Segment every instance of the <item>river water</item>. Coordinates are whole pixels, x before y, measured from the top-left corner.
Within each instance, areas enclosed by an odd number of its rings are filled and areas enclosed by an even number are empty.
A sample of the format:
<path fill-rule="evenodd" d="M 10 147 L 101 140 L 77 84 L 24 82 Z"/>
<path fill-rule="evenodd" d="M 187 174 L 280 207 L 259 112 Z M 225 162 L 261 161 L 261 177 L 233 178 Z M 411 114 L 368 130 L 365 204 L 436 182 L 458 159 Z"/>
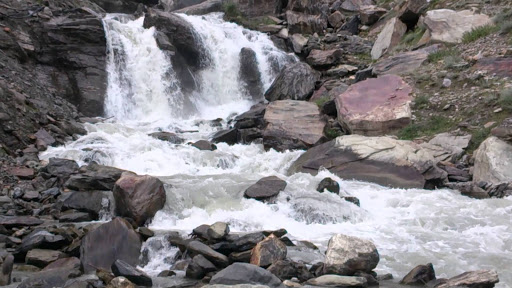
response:
<path fill-rule="evenodd" d="M 281 67 L 295 58 L 277 49 L 266 35 L 244 29 L 232 23 L 225 23 L 219 13 L 203 16 L 182 16 L 193 25 L 201 41 L 209 52 L 210 65 L 195 75 L 200 88 L 192 93 L 186 94 L 180 91 L 169 56 L 159 49 L 154 38 L 154 28 L 143 29 L 143 18 L 133 20 L 123 15 L 108 15 L 104 20 L 108 49 L 108 91 L 105 104 L 108 120 L 98 124 L 86 124 L 88 134 L 64 146 L 51 148 L 42 154 L 40 158 L 60 157 L 73 159 L 83 164 L 93 161 L 143 174 L 155 175 L 166 183 L 167 203 L 147 227 L 161 231 L 176 230 L 188 233 L 197 226 L 218 221 L 229 222 L 231 231 L 238 232 L 285 228 L 293 240 L 310 240 L 324 250 L 329 238 L 337 232 L 373 240 L 382 258 L 376 270 L 379 273 L 392 273 L 398 280 L 417 264 L 433 263 L 438 277 L 451 277 L 469 270 L 492 269 L 499 271 L 501 282 L 497 287 L 512 287 L 512 198 L 476 200 L 465 197 L 452 190 L 391 189 L 368 183 L 342 180 L 327 171 L 322 171 L 316 176 L 300 173 L 288 176 L 287 169 L 304 151 L 277 152 L 264 150 L 259 144 L 229 146 L 220 142 L 216 151 L 201 151 L 187 144 L 177 145 L 151 138 L 148 133 L 159 131 L 175 132 L 187 142 L 207 138 L 220 128 L 209 120 L 222 118 L 221 126 L 227 127 L 227 120 L 249 109 L 254 103 L 244 90 L 238 75 L 240 67 L 238 57 L 241 48 L 250 47 L 255 51 L 264 89 L 268 88 L 276 75 L 274 67 Z M 243 198 L 243 191 L 261 177 L 275 175 L 287 181 L 288 185 L 279 195 L 275 204 L 267 204 Z M 341 194 L 360 198 L 361 208 L 330 193 L 318 193 L 315 188 L 325 176 L 338 180 L 342 190 Z M 150 257 L 150 261 L 143 269 L 153 275 L 169 267 L 163 256 L 174 254 L 173 248 L 166 248 Z M 191 133 L 180 133 L 184 131 L 198 131 Z M 192 109 L 185 104 L 192 103 Z"/>

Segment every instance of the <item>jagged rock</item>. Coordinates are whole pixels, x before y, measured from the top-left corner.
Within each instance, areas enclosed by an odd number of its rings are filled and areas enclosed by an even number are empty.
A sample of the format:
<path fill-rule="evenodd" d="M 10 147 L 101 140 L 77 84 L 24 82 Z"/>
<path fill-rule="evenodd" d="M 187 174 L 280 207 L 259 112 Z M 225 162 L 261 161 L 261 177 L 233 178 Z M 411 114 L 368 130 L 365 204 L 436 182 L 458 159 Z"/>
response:
<path fill-rule="evenodd" d="M 341 63 L 343 59 L 343 54 L 344 56 L 343 50 L 339 49 L 325 50 L 321 50 L 313 49 L 309 54 L 306 60 L 308 64 L 315 68 L 319 69 L 323 68 L 327 68 Z"/>
<path fill-rule="evenodd" d="M 332 275 L 324 275 L 317 278 L 310 279 L 306 283 L 313 286 L 326 287 L 357 287 L 364 288 L 368 286 L 367 280 L 363 277 L 348 276 Z"/>
<path fill-rule="evenodd" d="M 508 182 L 512 180 L 512 145 L 493 136 L 491 136 L 481 143 L 478 149 L 474 154 L 475 160 L 473 176 L 473 181 L 476 183 L 483 181 L 489 183 L 498 184 L 504 182 Z"/>
<path fill-rule="evenodd" d="M 360 15 L 361 24 L 370 26 L 377 22 L 387 11 L 386 9 L 378 7 L 374 5 L 369 5 L 367 6 L 363 6 L 360 8 L 360 12 L 359 17 Z"/>
<path fill-rule="evenodd" d="M 214 135 L 211 140 L 215 143 L 222 143 L 220 142 L 226 143 L 230 145 L 235 145 L 238 141 L 238 130 L 236 129 L 231 129 L 227 130 L 222 130 L 214 134 Z"/>
<path fill-rule="evenodd" d="M 469 287 L 490 288 L 494 287 L 499 281 L 498 275 L 495 271 L 485 270 L 480 270 L 476 271 L 472 271 L 463 273 L 457 276 L 451 278 L 446 282 L 435 287 L 437 288 L 462 287 Z"/>
<path fill-rule="evenodd" d="M 428 7 L 428 0 L 406 0 L 400 8 L 398 13 L 398 17 L 402 22 L 406 24 L 409 30 L 414 29 L 420 17 L 423 13 Z"/>
<path fill-rule="evenodd" d="M 398 45 L 401 39 L 405 34 L 407 30 L 407 26 L 396 17 L 389 20 L 384 27 L 380 33 L 372 48 L 371 55 L 372 59 L 378 59 L 384 54 L 397 45 Z"/>
<path fill-rule="evenodd" d="M 323 179 L 322 179 L 317 188 L 317 191 L 322 192 L 324 192 L 324 190 L 337 194 L 339 194 L 340 188 L 339 183 L 331 178 L 327 177 Z"/>
<path fill-rule="evenodd" d="M 210 141 L 202 140 L 198 140 L 190 145 L 200 150 L 213 151 L 217 149 L 216 145 L 209 142 Z"/>
<path fill-rule="evenodd" d="M 405 188 L 432 188 L 446 182 L 447 173 L 436 166 L 435 160 L 428 147 L 421 146 L 413 142 L 385 137 L 366 137 L 358 135 L 346 135 L 312 148 L 298 158 L 289 169 L 288 173 L 305 172 L 316 174 L 322 166 L 343 179 L 354 179 L 376 183 L 386 186 Z"/>
<path fill-rule="evenodd" d="M 464 152 L 464 151 L 469 145 L 471 139 L 471 135 L 454 135 L 450 133 L 442 133 L 437 135 L 428 142 L 429 144 L 436 145 L 441 147 L 445 150 L 450 152 L 452 154 L 450 158 L 455 158 L 454 160 L 460 157 Z M 446 159 L 441 159 L 444 160 Z"/>
<path fill-rule="evenodd" d="M 207 273 L 216 271 L 217 269 L 214 264 L 207 260 L 204 256 L 200 255 L 197 255 L 193 257 L 192 261 L 187 267 L 186 271 L 186 275 L 188 278 L 197 279 L 202 279 Z"/>
<path fill-rule="evenodd" d="M 79 171 L 79 174 L 74 174 L 68 179 L 64 185 L 66 187 L 73 190 L 85 191 L 90 190 L 113 190 L 115 182 L 120 178 L 122 173 L 126 171 L 117 168 L 106 166 L 100 165 L 93 162 L 86 166 L 82 166 Z"/>
<path fill-rule="evenodd" d="M 208 238 L 214 240 L 219 240 L 224 238 L 228 235 L 230 230 L 228 224 L 223 222 L 215 222 L 215 223 L 208 227 L 207 232 Z"/>
<path fill-rule="evenodd" d="M 293 34 L 290 39 L 293 49 L 294 52 L 298 54 L 302 53 L 302 52 L 304 48 L 307 44 L 308 42 L 308 38 L 305 37 L 301 34 L 296 34 L 298 33 L 294 34 Z"/>
<path fill-rule="evenodd" d="M 229 262 L 228 258 L 224 255 L 213 250 L 213 249 L 206 245 L 198 241 L 194 240 L 195 241 L 190 241 L 186 246 L 187 249 L 193 256 L 198 255 L 202 255 L 217 266 L 222 267 L 226 267 L 229 263 Z"/>
<path fill-rule="evenodd" d="M 62 203 L 62 207 L 68 209 L 75 209 L 79 211 L 86 212 L 90 214 L 97 219 L 103 207 L 103 199 L 107 199 L 111 201 L 113 197 L 111 191 L 72 191 L 67 193 L 63 193 L 59 200 Z"/>
<path fill-rule="evenodd" d="M 66 256 L 67 255 L 62 252 L 53 250 L 41 249 L 35 249 L 28 251 L 28 252 L 25 260 L 26 264 L 33 265 L 42 268 L 55 261 Z"/>
<path fill-rule="evenodd" d="M 360 20 L 359 15 L 354 15 L 342 25 L 341 30 L 346 31 L 352 35 L 358 35 L 359 33 L 359 25 L 361 24 Z"/>
<path fill-rule="evenodd" d="M 339 11 L 335 11 L 335 12 L 330 15 L 329 14 L 328 20 L 329 24 L 334 28 L 336 29 L 341 27 L 345 19 L 345 16 Z"/>
<path fill-rule="evenodd" d="M 312 69 L 307 63 L 298 62 L 296 63 L 286 65 L 273 82 L 269 89 L 265 93 L 265 100 L 272 101 L 289 99 L 296 100 L 307 100 L 312 94 L 315 88 L 315 82 L 320 78 L 320 74 Z"/>
<path fill-rule="evenodd" d="M 404 277 L 400 282 L 400 284 L 409 285 L 424 285 L 430 281 L 436 279 L 435 272 L 432 263 L 428 263 L 427 265 L 419 265 L 414 268 L 406 275 Z"/>
<path fill-rule="evenodd" d="M 263 85 L 258 67 L 258 62 L 256 57 L 256 53 L 250 48 L 245 47 L 241 49 L 239 56 L 240 68 L 239 75 L 244 84 L 244 87 L 252 98 L 253 100 L 257 101 L 262 100 L 263 90 Z"/>
<path fill-rule="evenodd" d="M 31 288 L 36 287 L 41 288 L 45 288 L 64 287 L 65 283 L 70 279 L 81 275 L 80 270 L 76 269 L 62 268 L 64 269 L 54 269 L 41 271 L 33 274 L 28 278 L 24 280 L 19 284 L 18 288 Z"/>
<path fill-rule="evenodd" d="M 268 176 L 270 177 L 265 177 L 259 180 L 254 184 L 245 190 L 244 195 L 245 198 L 250 198 L 262 201 L 263 200 L 267 200 L 276 196 L 283 190 L 284 190 L 287 184 L 287 182 L 275 176 Z"/>
<path fill-rule="evenodd" d="M 277 261 L 286 259 L 287 250 L 286 245 L 275 236 L 272 234 L 256 245 L 252 250 L 250 263 L 262 267 L 267 267 Z"/>
<path fill-rule="evenodd" d="M 168 132 L 153 132 L 155 133 L 150 133 L 149 136 L 160 140 L 169 142 L 173 144 L 180 144 L 184 143 L 185 140 L 174 133 Z"/>
<path fill-rule="evenodd" d="M 377 249 L 371 241 L 341 234 L 336 234 L 329 240 L 324 267 L 325 274 L 350 275 L 357 271 L 361 271 L 369 273 L 376 267 L 380 259 Z"/>
<path fill-rule="evenodd" d="M 117 260 L 122 260 L 131 265 L 136 265 L 140 254 L 141 246 L 140 236 L 135 232 L 130 224 L 125 220 L 121 218 L 114 218 L 113 220 L 100 226 L 94 230 L 89 232 L 82 240 L 82 244 L 80 248 L 80 258 L 85 274 L 94 271 L 99 268 L 110 271 L 112 264 Z"/>
<path fill-rule="evenodd" d="M 413 72 L 417 69 L 428 59 L 428 55 L 437 51 L 438 51 L 439 45 L 433 45 L 422 49 L 401 53 L 392 56 L 385 59 L 379 60 L 373 67 L 373 73 L 377 75 L 393 74 L 397 75 L 401 75 Z"/>
<path fill-rule="evenodd" d="M 293 34 L 296 33 L 307 34 L 322 33 L 327 27 L 327 17 L 322 15 L 313 15 L 296 12 L 289 10 L 285 12 L 288 25 L 289 32 Z"/>
<path fill-rule="evenodd" d="M 9 254 L 5 256 L 0 267 L 0 286 L 5 286 L 11 284 L 11 275 L 13 267 L 14 259 L 13 255 Z"/>
<path fill-rule="evenodd" d="M 507 142 L 512 143 L 512 118 L 507 118 L 497 127 L 496 127 L 491 130 L 491 134 L 496 137 L 502 140 Z"/>
<path fill-rule="evenodd" d="M 291 279 L 295 277 L 299 279 L 300 282 L 306 281 L 314 277 L 312 273 L 308 271 L 306 265 L 302 263 L 295 262 L 286 260 L 278 260 L 268 267 L 267 270 L 282 280 Z"/>
<path fill-rule="evenodd" d="M 141 226 L 155 215 L 157 211 L 164 207 L 166 200 L 165 190 L 163 184 L 158 178 L 148 175 L 140 176 L 130 172 L 124 172 L 115 184 L 113 191 L 113 194 L 115 202 L 115 209 L 116 215 L 121 216 L 132 218 L 139 226 Z"/>
<path fill-rule="evenodd" d="M 335 97 L 338 114 L 338 121 L 353 134 L 359 134 L 371 136 L 384 135 L 398 130 L 408 125 L 411 120 L 411 110 L 409 105 L 412 100 L 411 94 L 412 88 L 398 76 L 392 75 L 385 75 L 378 78 L 366 80 L 355 84 L 351 86 L 343 93 Z"/>
<path fill-rule="evenodd" d="M 282 288 L 281 280 L 268 271 L 258 266 L 250 264 L 244 263 L 235 263 L 220 271 L 215 275 L 211 278 L 210 284 L 222 284 L 226 285 L 249 284 L 256 285 L 258 284 L 265 285 L 272 288 Z"/>
<path fill-rule="evenodd" d="M 431 36 L 431 40 L 436 42 L 459 43 L 462 41 L 463 34 L 470 31 L 475 28 L 486 25 L 491 24 L 491 20 L 487 15 L 479 14 L 475 14 L 469 10 L 457 11 L 446 9 L 440 9 L 438 10 L 431 10 L 427 12 L 424 21 L 425 25 L 429 31 Z"/>
<path fill-rule="evenodd" d="M 52 175 L 57 177 L 66 178 L 73 174 L 77 173 L 79 168 L 78 164 L 75 161 L 67 159 L 51 158 L 50 157 L 48 165 L 44 167 L 44 171 L 45 171 Z"/>
<path fill-rule="evenodd" d="M 147 286 L 152 286 L 152 281 L 150 277 L 145 273 L 137 269 L 124 261 L 118 259 L 112 264 L 111 269 L 115 276 L 122 276 L 126 278 L 136 285 Z"/>
<path fill-rule="evenodd" d="M 326 124 L 325 120 L 321 116 L 318 106 L 314 103 L 302 101 L 286 100 L 274 101 L 267 106 L 264 118 L 266 125 L 263 131 L 263 142 L 265 149 L 274 149 L 278 151 L 282 151 L 294 149 L 306 149 L 324 141 L 323 131 Z"/>

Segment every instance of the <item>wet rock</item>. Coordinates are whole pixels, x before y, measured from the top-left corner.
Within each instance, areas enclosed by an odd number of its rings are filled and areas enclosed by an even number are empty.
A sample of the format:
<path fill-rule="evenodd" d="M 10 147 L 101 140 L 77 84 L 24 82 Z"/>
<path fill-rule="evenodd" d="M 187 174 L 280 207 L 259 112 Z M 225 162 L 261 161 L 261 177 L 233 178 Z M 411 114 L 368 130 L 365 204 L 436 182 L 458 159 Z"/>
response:
<path fill-rule="evenodd" d="M 263 86 L 260 73 L 258 67 L 258 62 L 256 57 L 256 53 L 250 48 L 245 47 L 241 49 L 239 56 L 240 66 L 239 76 L 243 83 L 245 88 L 253 100 L 257 101 L 262 100 L 263 92 Z M 281 30 L 281 27 L 278 29 Z"/>
<path fill-rule="evenodd" d="M 194 240 L 195 241 L 190 241 L 186 246 L 187 250 L 193 255 L 202 255 L 217 266 L 222 267 L 226 267 L 229 263 L 229 262 L 228 258 L 224 255 L 213 250 L 213 249 L 206 245 L 198 241 Z"/>
<path fill-rule="evenodd" d="M 38 272 L 33 274 L 28 278 L 24 280 L 19 284 L 18 288 L 31 288 L 35 287 L 42 288 L 46 288 L 63 287 L 68 280 L 77 276 L 82 275 L 80 271 L 76 269 L 70 269 L 67 268 L 63 269 L 54 269 L 43 271 Z"/>
<path fill-rule="evenodd" d="M 147 134 L 152 137 L 160 140 L 169 142 L 173 144 L 180 144 L 184 143 L 185 140 L 174 133 L 168 132 L 154 132 L 154 133 Z"/>
<path fill-rule="evenodd" d="M 166 200 L 165 190 L 163 184 L 158 178 L 148 175 L 140 176 L 126 171 L 115 184 L 113 191 L 116 209 L 115 208 L 116 215 L 128 217 L 134 220 L 140 226 L 141 226 L 155 215 L 157 211 L 164 207 Z"/>
<path fill-rule="evenodd" d="M 427 265 L 419 265 L 412 269 L 400 282 L 400 284 L 409 285 L 424 285 L 430 281 L 436 279 L 435 272 L 432 263 L 428 263 Z"/>
<path fill-rule="evenodd" d="M 342 196 L 342 198 L 346 201 L 354 204 L 360 207 L 360 201 L 357 197 L 351 196 Z"/>
<path fill-rule="evenodd" d="M 101 165 L 94 163 L 92 163 L 84 167 L 80 167 L 79 174 L 72 175 L 66 182 L 64 186 L 72 190 L 86 191 L 89 190 L 113 190 L 115 182 L 120 178 L 122 173 L 126 171 L 117 168 L 106 166 Z"/>
<path fill-rule="evenodd" d="M 107 287 L 108 288 L 136 288 L 136 285 L 134 284 L 126 278 L 121 276 L 113 278 L 110 283 Z"/>
<path fill-rule="evenodd" d="M 411 110 L 409 105 L 412 100 L 411 94 L 412 88 L 398 76 L 392 75 L 385 75 L 375 79 L 368 79 L 350 86 L 346 91 L 336 97 L 336 102 L 338 114 L 338 121 L 353 134 L 360 134 L 369 136 L 384 135 L 398 130 L 408 125 L 411 120 Z"/>
<path fill-rule="evenodd" d="M 324 190 L 337 194 L 339 194 L 340 188 L 339 183 L 331 178 L 327 177 L 323 179 L 322 179 L 317 188 L 317 191 L 322 192 L 324 192 Z"/>
<path fill-rule="evenodd" d="M 512 145 L 493 136 L 488 138 L 483 142 L 480 145 L 478 149 L 474 154 L 475 160 L 473 176 L 473 181 L 476 183 L 483 181 L 489 183 L 497 184 L 510 181 L 512 178 Z"/>
<path fill-rule="evenodd" d="M 343 54 L 344 56 L 343 50 L 339 49 L 324 50 L 320 50 L 314 49 L 309 54 L 306 60 L 308 64 L 317 69 L 324 69 L 341 63 L 343 59 Z"/>
<path fill-rule="evenodd" d="M 97 219 L 103 207 L 102 203 L 103 199 L 107 199 L 111 200 L 113 197 L 111 192 L 103 191 L 71 191 L 73 192 L 63 193 L 59 199 L 62 203 L 62 207 L 68 209 L 74 209 L 91 214 L 93 218 Z"/>
<path fill-rule="evenodd" d="M 397 18 L 391 18 L 386 24 L 380 33 L 376 41 L 375 42 L 371 52 L 372 59 L 378 59 L 384 54 L 389 51 L 394 47 L 399 44 L 401 39 L 407 30 L 407 26 L 403 23 Z"/>
<path fill-rule="evenodd" d="M 293 34 L 298 33 L 303 34 L 307 34 L 322 33 L 327 27 L 327 17 L 323 15 L 314 15 L 297 12 L 289 10 L 285 12 L 288 25 L 289 32 Z"/>
<path fill-rule="evenodd" d="M 28 252 L 25 260 L 26 264 L 33 265 L 38 267 L 43 268 L 52 262 L 53 262 L 61 258 L 67 257 L 67 255 L 59 251 L 42 249 L 35 249 L 28 251 Z"/>
<path fill-rule="evenodd" d="M 329 241 L 326 253 L 326 257 L 324 269 L 325 274 L 334 273 L 332 274 L 346 275 L 350 275 L 357 271 L 370 272 L 377 266 L 380 258 L 376 247 L 371 241 L 341 234 L 335 234 Z"/>
<path fill-rule="evenodd" d="M 495 286 L 495 284 L 499 282 L 498 274 L 494 271 L 486 270 L 480 270 L 474 271 L 466 272 L 452 278 L 448 279 L 448 281 L 440 285 L 436 286 L 436 288 L 463 287 L 472 287 L 491 288 Z"/>
<path fill-rule="evenodd" d="M 77 173 L 79 168 L 78 164 L 75 161 L 67 159 L 54 158 L 50 158 L 47 166 L 45 166 L 43 170 L 52 175 L 58 177 L 62 178 L 66 178 L 73 174 Z"/>
<path fill-rule="evenodd" d="M 346 276 L 334 275 L 325 275 L 309 280 L 306 283 L 313 286 L 328 287 L 359 287 L 363 288 L 368 286 L 367 280 L 363 277 Z"/>
<path fill-rule="evenodd" d="M 115 276 L 122 276 L 126 278 L 133 283 L 137 285 L 146 286 L 152 286 L 152 280 L 148 275 L 129 264 L 124 261 L 118 259 L 112 264 L 111 269 Z"/>
<path fill-rule="evenodd" d="M 252 250 L 252 254 L 251 258 L 250 263 L 261 267 L 267 267 L 276 262 L 280 260 L 284 260 L 286 258 L 287 250 L 286 245 L 275 236 L 271 235 L 262 241 L 257 244 Z"/>
<path fill-rule="evenodd" d="M 218 132 L 215 133 L 211 140 L 215 143 L 222 143 L 220 142 L 226 143 L 230 145 L 234 145 L 234 144 L 238 143 L 238 129 L 231 129 L 227 130 L 222 130 Z"/>
<path fill-rule="evenodd" d="M 0 267 L 0 286 L 3 286 L 11 284 L 11 275 L 13 267 L 14 259 L 13 255 L 9 254 L 4 257 L 4 258 Z"/>
<path fill-rule="evenodd" d="M 278 260 L 268 267 L 267 270 L 282 280 L 291 279 L 295 277 L 301 282 L 306 281 L 314 277 L 312 273 L 308 271 L 306 265 L 296 262 L 285 260 Z"/>
<path fill-rule="evenodd" d="M 263 200 L 267 200 L 276 196 L 282 191 L 284 190 L 287 184 L 285 181 L 275 176 L 268 176 L 270 177 L 265 177 L 259 180 L 254 184 L 245 190 L 244 195 L 245 198 L 250 198 L 262 201 Z"/>
<path fill-rule="evenodd" d="M 428 7 L 428 0 L 406 0 L 400 8 L 398 13 L 398 17 L 402 22 L 406 24 L 409 30 L 414 29 L 420 17 L 423 13 Z"/>
<path fill-rule="evenodd" d="M 190 144 L 194 147 L 200 150 L 213 151 L 217 149 L 216 145 L 209 142 L 210 141 L 203 140 L 199 140 L 194 143 Z"/>
<path fill-rule="evenodd" d="M 476 184 L 471 182 L 467 182 L 459 183 L 461 182 L 458 182 L 454 183 L 447 183 L 447 187 L 451 189 L 458 190 L 461 194 L 462 195 L 472 198 L 479 199 L 485 199 L 490 198 L 489 194 L 488 193 L 485 189 L 483 189 Z"/>
<path fill-rule="evenodd" d="M 211 279 L 210 284 L 222 284 L 226 285 L 249 284 L 256 285 L 258 284 L 265 285 L 272 288 L 282 287 L 281 281 L 274 275 L 268 271 L 262 268 L 255 265 L 244 263 L 235 263 L 220 271 Z"/>
<path fill-rule="evenodd" d="M 141 243 L 140 236 L 135 232 L 130 224 L 125 220 L 121 218 L 116 218 L 111 221 L 100 226 L 94 230 L 89 232 L 82 240 L 82 244 L 80 248 L 80 258 L 85 273 L 92 272 L 99 268 L 110 271 L 112 264 L 117 260 L 122 260 L 131 265 L 137 265 L 141 247 Z"/>
<path fill-rule="evenodd" d="M 274 149 L 278 151 L 282 151 L 296 149 L 306 149 L 324 141 L 325 138 L 323 132 L 326 122 L 321 116 L 318 106 L 314 103 L 302 101 L 286 100 L 271 102 L 267 107 L 264 118 L 266 125 L 263 134 L 263 142 L 265 149 Z"/>
<path fill-rule="evenodd" d="M 228 235 L 230 230 L 228 224 L 223 222 L 215 222 L 215 223 L 208 227 L 207 232 L 208 238 L 214 240 L 219 240 L 224 238 Z"/>
<path fill-rule="evenodd" d="M 373 67 L 373 73 L 377 75 L 393 74 L 397 75 L 401 75 L 413 72 L 417 69 L 428 59 L 428 55 L 437 51 L 438 51 L 439 45 L 433 45 L 420 50 L 401 53 L 392 56 L 385 59 L 379 60 Z"/>
<path fill-rule="evenodd" d="M 197 279 L 202 279 L 207 273 L 216 271 L 217 269 L 214 264 L 207 260 L 204 256 L 200 255 L 196 255 L 192 260 L 192 261 L 187 267 L 186 271 L 186 275 L 188 278 Z"/>
<path fill-rule="evenodd" d="M 370 5 L 366 6 L 361 6 L 359 17 L 360 15 L 361 24 L 370 26 L 377 22 L 387 11 L 386 9 L 378 7 L 374 5 Z"/>
<path fill-rule="evenodd" d="M 296 100 L 307 100 L 312 94 L 315 88 L 315 82 L 320 78 L 320 74 L 312 69 L 309 65 L 301 62 L 286 65 L 273 82 L 269 89 L 265 93 L 265 99 L 272 102 L 272 101 L 289 99 Z"/>
<path fill-rule="evenodd" d="M 436 42 L 459 43 L 462 41 L 463 34 L 470 31 L 475 28 L 486 25 L 491 24 L 491 20 L 487 15 L 479 14 L 475 14 L 469 10 L 457 11 L 446 9 L 440 9 L 438 10 L 431 10 L 426 13 L 424 23 L 431 35 L 431 40 Z"/>
<path fill-rule="evenodd" d="M 304 48 L 307 44 L 308 42 L 308 38 L 305 37 L 301 34 L 296 34 L 298 33 L 294 34 L 293 34 L 290 39 L 293 49 L 294 52 L 298 54 L 302 53 L 302 52 Z"/>

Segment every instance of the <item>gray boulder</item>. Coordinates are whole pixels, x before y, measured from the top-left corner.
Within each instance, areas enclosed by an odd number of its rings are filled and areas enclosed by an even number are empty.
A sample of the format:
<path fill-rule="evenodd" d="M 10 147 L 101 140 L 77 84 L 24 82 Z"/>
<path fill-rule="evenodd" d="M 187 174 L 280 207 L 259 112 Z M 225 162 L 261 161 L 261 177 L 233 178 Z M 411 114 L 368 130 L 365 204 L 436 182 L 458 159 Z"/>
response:
<path fill-rule="evenodd" d="M 512 181 L 512 145 L 496 137 L 493 136 L 486 139 L 485 141 L 481 143 L 478 149 L 474 154 L 475 160 L 473 176 L 473 181 L 476 183 L 483 181 L 488 183 L 497 184 L 504 182 L 508 182 Z"/>
<path fill-rule="evenodd" d="M 400 282 L 400 284 L 409 285 L 424 285 L 430 281 L 436 279 L 435 272 L 432 263 L 429 263 L 425 265 L 419 265 L 414 268 L 406 275 L 404 277 Z"/>
<path fill-rule="evenodd" d="M 312 94 L 315 88 L 315 82 L 319 80 L 320 73 L 315 71 L 308 65 L 301 62 L 286 65 L 273 82 L 269 88 L 265 93 L 265 99 L 269 101 L 284 100 L 288 99 L 295 100 L 307 100 Z"/>
<path fill-rule="evenodd" d="M 256 53 L 250 48 L 245 47 L 241 49 L 239 56 L 240 66 L 239 76 L 243 83 L 244 83 L 244 87 L 253 100 L 257 101 L 262 100 L 263 92 L 263 85 L 258 67 L 258 61 L 257 63 Z"/>
<path fill-rule="evenodd" d="M 324 266 L 324 270 L 325 274 L 351 275 L 357 271 L 361 271 L 369 273 L 376 267 L 380 259 L 380 257 L 376 247 L 371 241 L 341 234 L 336 234 L 330 239 L 328 244 Z"/>
<path fill-rule="evenodd" d="M 285 181 L 275 176 L 268 176 L 270 177 L 265 177 L 259 180 L 254 184 L 245 190 L 244 195 L 245 198 L 250 198 L 262 201 L 263 200 L 267 200 L 276 196 L 282 191 L 284 190 L 287 184 Z"/>
<path fill-rule="evenodd" d="M 255 265 L 244 263 L 235 263 L 220 271 L 211 279 L 210 284 L 236 285 L 239 284 L 265 285 L 272 288 L 281 288 L 285 286 L 281 283 L 280 279 L 268 271 L 262 268 Z"/>
<path fill-rule="evenodd" d="M 435 287 L 438 288 L 461 287 L 470 287 L 487 288 L 491 288 L 495 286 L 495 284 L 499 282 L 499 280 L 497 272 L 488 270 L 479 270 L 477 271 L 472 271 L 463 273 L 457 276 L 451 278 L 446 282 Z"/>

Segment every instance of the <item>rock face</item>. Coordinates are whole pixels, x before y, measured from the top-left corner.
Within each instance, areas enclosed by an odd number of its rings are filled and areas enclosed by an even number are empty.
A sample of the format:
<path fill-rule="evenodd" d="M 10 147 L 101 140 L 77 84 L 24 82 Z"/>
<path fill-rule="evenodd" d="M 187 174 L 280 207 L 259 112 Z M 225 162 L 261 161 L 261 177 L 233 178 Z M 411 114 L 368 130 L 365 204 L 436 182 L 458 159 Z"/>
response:
<path fill-rule="evenodd" d="M 286 100 L 281 101 L 274 101 L 267 106 L 264 118 L 266 125 L 263 134 L 263 143 L 266 150 L 272 148 L 278 151 L 282 151 L 290 149 L 306 149 L 320 143 L 324 138 L 323 131 L 326 124 L 325 120 L 321 116 L 318 107 L 315 103 L 302 101 Z"/>
<path fill-rule="evenodd" d="M 251 255 L 250 264 L 256 265 L 262 267 L 267 267 L 276 262 L 280 260 L 285 260 L 287 253 L 287 249 L 286 245 L 275 236 L 272 234 L 260 242 L 252 249 Z"/>
<path fill-rule="evenodd" d="M 338 121 L 353 134 L 358 134 L 370 136 L 384 135 L 388 133 L 396 131 L 406 126 L 410 123 L 411 117 L 410 103 L 412 99 L 411 95 L 412 89 L 409 85 L 398 76 L 394 75 L 385 75 L 381 77 L 369 79 L 355 84 L 351 86 L 343 93 L 339 95 L 335 98 L 338 114 Z"/>
<path fill-rule="evenodd" d="M 431 40 L 436 42 L 459 43 L 462 41 L 463 34 L 470 31 L 475 28 L 486 25 L 491 24 L 491 20 L 487 15 L 479 14 L 475 14 L 469 10 L 457 11 L 446 9 L 440 9 L 438 10 L 431 10 L 426 13 L 424 23 L 431 35 Z"/>
<path fill-rule="evenodd" d="M 403 23 L 397 18 L 393 18 L 388 21 L 379 35 L 371 51 L 371 55 L 372 59 L 378 59 L 384 54 L 399 43 L 401 39 L 407 30 L 407 26 Z"/>
<path fill-rule="evenodd" d="M 116 213 L 118 216 L 131 217 L 138 225 L 142 226 L 146 221 L 154 216 L 156 212 L 164 207 L 166 200 L 165 190 L 162 182 L 156 177 L 145 175 L 141 177 L 130 172 L 125 172 L 117 182 L 114 187 L 113 193 L 116 205 Z"/>
<path fill-rule="evenodd" d="M 248 188 L 244 193 L 244 198 L 250 198 L 258 200 L 267 200 L 272 198 L 278 195 L 278 193 L 285 189 L 287 182 L 275 176 L 268 176 L 270 177 L 265 177 L 261 179 L 257 182 Z"/>
<path fill-rule="evenodd" d="M 354 237 L 341 234 L 336 234 L 329 240 L 324 267 L 324 271 L 327 274 L 332 273 L 342 275 L 351 275 L 357 271 L 361 271 L 369 273 L 376 267 L 380 259 L 378 251 L 374 244 L 370 241 Z"/>
<path fill-rule="evenodd" d="M 257 101 L 262 100 L 263 92 L 263 85 L 261 80 L 261 76 L 258 68 L 258 64 L 255 51 L 250 48 L 242 48 L 239 55 L 240 65 L 239 77 L 243 81 L 245 88 L 253 100 Z"/>
<path fill-rule="evenodd" d="M 90 232 L 82 239 L 82 243 L 80 249 L 80 259 L 85 273 L 92 272 L 99 268 L 109 271 L 111 270 L 111 265 L 117 260 L 121 260 L 133 266 L 137 265 L 141 247 L 141 240 L 139 235 L 133 229 L 129 223 L 121 218 L 116 218 L 111 221 L 102 225 Z"/>
<path fill-rule="evenodd" d="M 512 181 L 512 145 L 495 137 L 488 137 L 479 147 L 475 154 L 475 161 L 473 177 L 474 182 L 484 181 L 488 183 L 497 184 L 504 182 L 508 182 Z"/>
<path fill-rule="evenodd" d="M 429 149 L 412 142 L 384 137 L 367 137 L 356 135 L 340 136 L 334 140 L 312 148 L 298 158 L 289 169 L 288 173 L 305 172 L 316 174 L 320 167 L 324 167 L 341 178 L 346 179 L 353 179 L 377 183 L 381 185 L 402 188 L 430 188 L 446 181 L 447 173 L 435 166 L 436 162 Z"/>
<path fill-rule="evenodd" d="M 211 279 L 210 284 L 236 285 L 239 284 L 265 285 L 272 288 L 284 287 L 281 283 L 280 279 L 268 271 L 262 268 L 255 265 L 244 263 L 235 263 L 220 271 Z"/>
<path fill-rule="evenodd" d="M 498 274 L 494 271 L 484 270 L 474 271 L 466 272 L 454 277 L 450 279 L 445 283 L 435 287 L 439 288 L 460 287 L 473 287 L 492 288 L 495 284 L 499 282 Z"/>
<path fill-rule="evenodd" d="M 430 281 L 436 279 L 435 272 L 432 263 L 428 263 L 427 265 L 419 265 L 412 269 L 400 282 L 400 284 L 409 285 L 424 285 Z"/>
<path fill-rule="evenodd" d="M 284 100 L 288 99 L 297 100 L 307 100 L 312 94 L 315 88 L 315 82 L 319 80 L 320 74 L 312 69 L 309 65 L 301 62 L 286 65 L 282 70 L 265 93 L 265 99 L 269 101 Z"/>

